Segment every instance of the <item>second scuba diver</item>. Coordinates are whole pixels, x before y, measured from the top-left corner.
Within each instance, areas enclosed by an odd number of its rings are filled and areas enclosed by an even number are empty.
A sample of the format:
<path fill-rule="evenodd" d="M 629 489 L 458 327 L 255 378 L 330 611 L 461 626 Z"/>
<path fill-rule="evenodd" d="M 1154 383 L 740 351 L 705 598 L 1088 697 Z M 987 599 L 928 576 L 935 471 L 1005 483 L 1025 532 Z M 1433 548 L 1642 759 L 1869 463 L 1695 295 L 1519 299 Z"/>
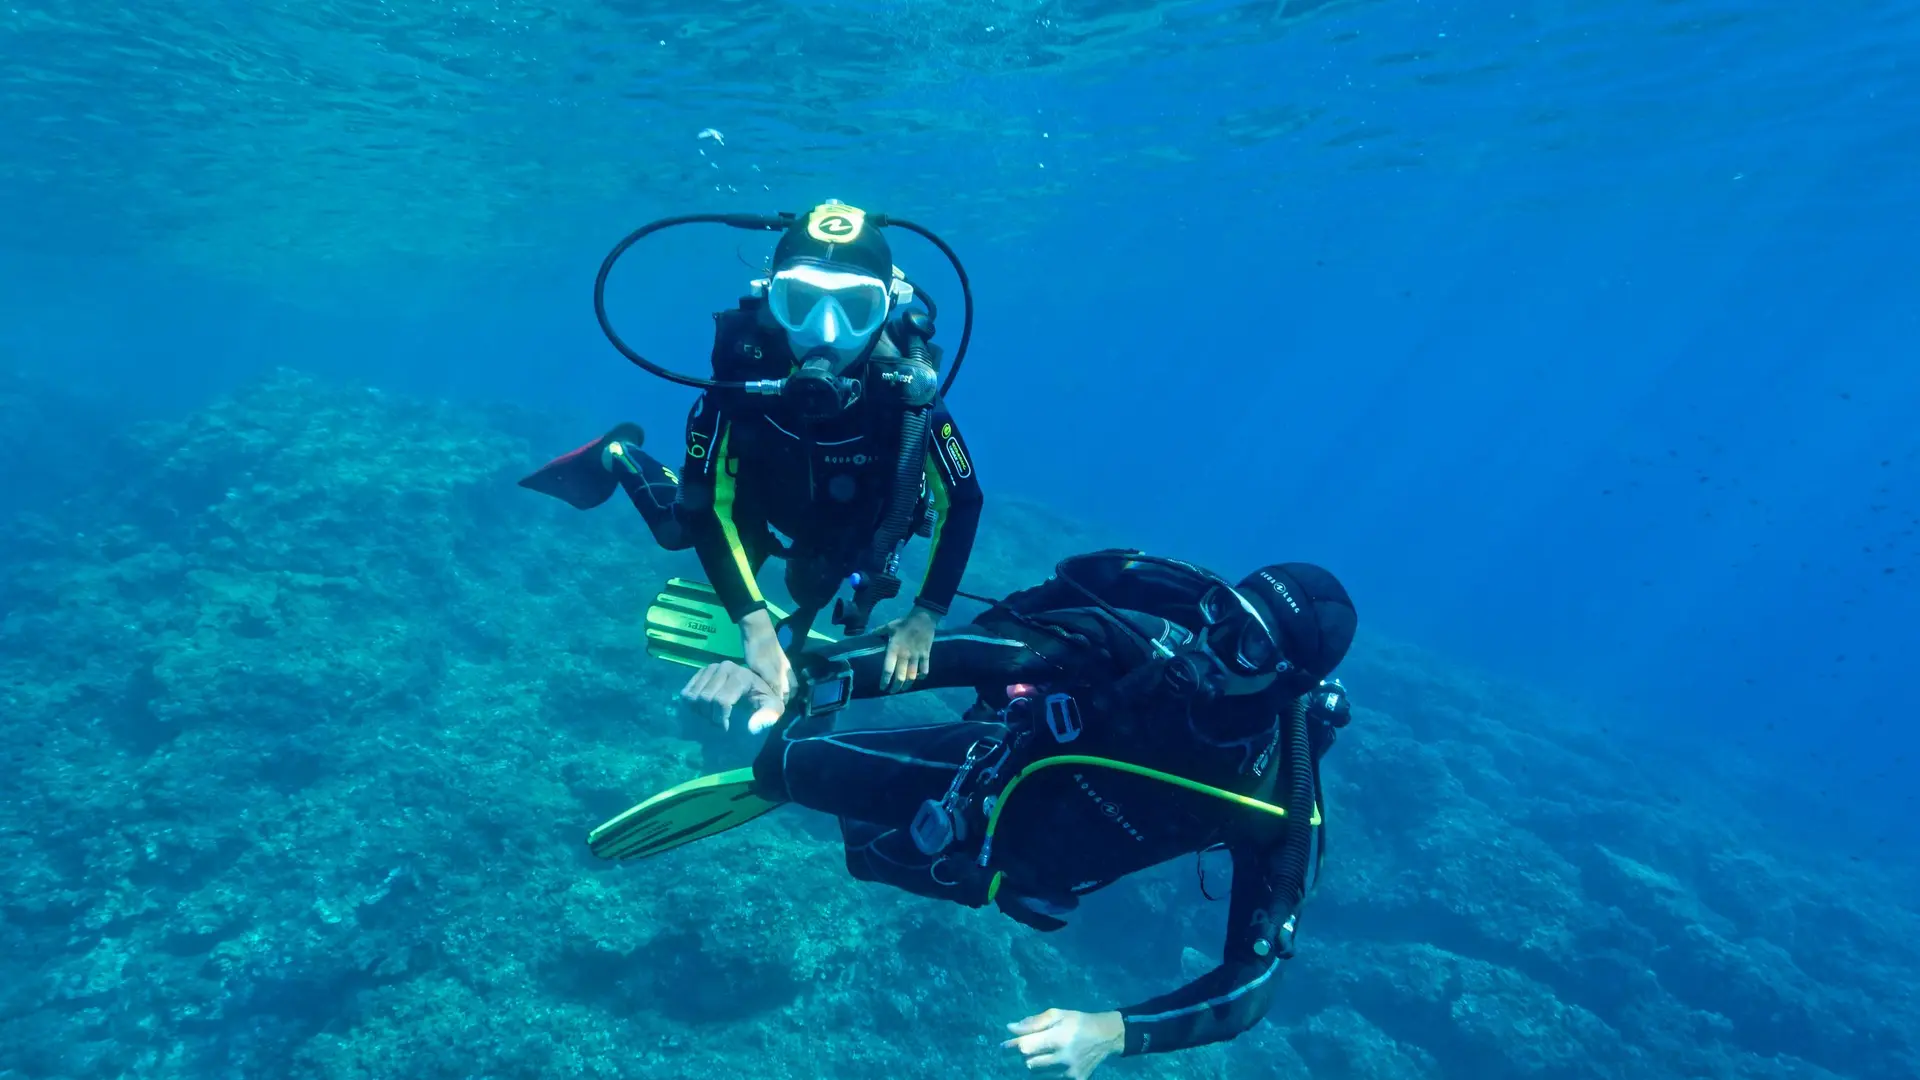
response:
<path fill-rule="evenodd" d="M 927 675 L 936 628 L 955 597 L 975 539 L 983 498 L 971 458 L 944 400 L 971 336 L 972 302 L 963 267 L 945 243 L 919 226 L 828 201 L 803 216 L 695 215 L 656 222 L 632 234 L 606 258 L 595 289 L 602 329 L 625 356 L 648 371 L 702 390 L 686 421 L 683 467 L 677 472 L 642 450 L 643 431 L 625 423 L 520 481 L 582 509 L 601 505 L 617 487 L 626 492 L 664 549 L 694 549 L 711 587 L 675 580 L 649 615 L 650 649 L 692 667 L 737 658 L 784 698 L 792 689 L 791 653 L 806 646 L 814 619 L 848 582 L 854 593 L 835 605 L 834 619 L 847 634 L 865 634 L 872 606 L 897 594 L 899 550 L 916 533 L 932 541 L 928 567 L 909 613 L 884 625 L 883 688 L 901 691 Z M 710 380 L 668 372 L 628 348 L 607 320 L 603 298 L 607 273 L 630 245 L 656 230 L 694 221 L 781 232 L 770 271 L 734 309 L 717 313 Z M 942 385 L 932 300 L 895 267 L 883 228 L 891 224 L 926 236 L 955 264 L 966 300 L 966 326 Z M 790 617 L 771 609 L 756 580 L 765 561 L 776 554 L 786 560 L 786 585 L 798 608 Z M 715 634 L 716 624 L 738 626 L 738 643 Z"/>
<path fill-rule="evenodd" d="M 1167 1051 L 1234 1038 L 1265 1015 L 1324 849 L 1320 760 L 1349 714 L 1344 688 L 1330 676 L 1348 652 L 1357 623 L 1353 604 L 1335 576 L 1310 563 L 1266 566 L 1234 584 L 1191 564 L 1129 551 L 1102 551 L 1067 559 L 1048 581 L 1000 600 L 970 623 L 934 635 L 932 673 L 913 688 L 972 687 L 977 703 L 962 717 L 936 724 L 854 720 L 843 710 L 851 700 L 885 693 L 887 642 L 875 634 L 808 649 L 798 660 L 798 690 L 791 703 L 749 670 L 728 661 L 703 668 L 681 693 L 696 712 L 726 727 L 738 705 L 770 732 L 752 767 L 692 780 L 645 801 L 594 830 L 588 844 L 604 859 L 644 858 L 732 828 L 790 802 L 839 817 L 848 869 L 855 877 L 978 908 L 990 904 L 1037 930 L 1057 929 L 1082 896 L 1179 855 L 1224 849 L 1232 859 L 1231 901 L 1221 965 L 1176 991 L 1107 1012 L 1048 1009 L 1009 1025 L 1008 1041 L 1034 1071 L 1084 1080 L 1107 1056 Z"/>

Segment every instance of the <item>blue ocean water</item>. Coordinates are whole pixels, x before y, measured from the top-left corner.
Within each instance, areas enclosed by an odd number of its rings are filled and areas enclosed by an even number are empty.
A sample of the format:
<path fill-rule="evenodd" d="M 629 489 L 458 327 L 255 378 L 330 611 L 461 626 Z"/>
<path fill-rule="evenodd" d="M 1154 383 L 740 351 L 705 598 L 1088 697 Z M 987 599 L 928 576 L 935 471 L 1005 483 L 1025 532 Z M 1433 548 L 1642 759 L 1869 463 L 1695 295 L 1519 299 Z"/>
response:
<path fill-rule="evenodd" d="M 30 4 L 5 11 L 5 346 L 18 355 L 52 355 L 143 408 L 184 408 L 268 365 L 286 363 L 438 394 L 585 404 L 666 430 L 678 424 L 686 395 L 634 376 L 597 337 L 585 288 L 602 248 L 628 228 L 669 211 L 787 208 L 839 196 L 924 220 L 961 247 L 979 290 L 978 352 L 958 399 L 982 459 L 1059 462 L 1003 471 L 994 484 L 1235 565 L 1279 551 L 1312 551 L 1353 577 L 1373 624 L 1680 734 L 1794 761 L 1828 780 L 1832 797 L 1902 826 L 1911 811 L 1900 761 L 1917 701 L 1906 672 L 1916 562 L 1914 333 L 1915 13 L 1908 5 L 1554 4 L 760 4 L 696 13 L 661 6 L 469 4 L 174 5 Z M 740 289 L 737 236 L 663 236 L 623 287 L 642 348 L 696 363 L 705 351 L 705 315 Z"/>
<path fill-rule="evenodd" d="M 40 510 L 65 496 L 45 463 L 87 456 L 94 429 L 185 416 L 278 366 L 400 394 L 571 411 L 589 428 L 624 419 L 675 432 L 690 396 L 631 369 L 599 337 L 588 298 L 605 247 L 649 218 L 686 211 L 783 211 L 838 197 L 932 226 L 965 258 L 980 309 L 972 356 L 953 398 L 992 498 L 1021 496 L 1149 546 L 1228 568 L 1299 557 L 1333 566 L 1358 599 L 1365 628 L 1571 703 L 1585 722 L 1705 760 L 1737 759 L 1781 784 L 1780 828 L 1894 873 L 1913 858 L 1920 546 L 1920 6 L 1888 0 L 1792 5 L 1705 0 L 1117 2 L 502 2 L 27 2 L 0 8 L 0 359 L 48 376 L 86 403 L 17 451 L 0 510 Z M 648 244 L 614 282 L 615 318 L 643 352 L 690 371 L 706 363 L 710 313 L 732 303 L 766 244 L 731 232 L 682 229 Z M 901 240 L 895 256 L 953 307 L 956 291 L 931 248 Z"/>

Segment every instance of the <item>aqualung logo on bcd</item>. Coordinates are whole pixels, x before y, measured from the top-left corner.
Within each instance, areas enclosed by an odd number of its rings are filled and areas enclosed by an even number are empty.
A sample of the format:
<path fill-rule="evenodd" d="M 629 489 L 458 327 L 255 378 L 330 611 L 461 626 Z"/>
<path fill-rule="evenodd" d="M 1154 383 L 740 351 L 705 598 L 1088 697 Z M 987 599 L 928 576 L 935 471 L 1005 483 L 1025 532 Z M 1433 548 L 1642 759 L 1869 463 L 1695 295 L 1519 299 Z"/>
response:
<path fill-rule="evenodd" d="M 1144 838 L 1127 818 L 1119 805 L 1102 797 L 1086 779 L 1084 774 L 1075 773 L 1074 778 L 1080 789 L 1098 805 L 1102 814 L 1138 842 L 1144 842 Z"/>

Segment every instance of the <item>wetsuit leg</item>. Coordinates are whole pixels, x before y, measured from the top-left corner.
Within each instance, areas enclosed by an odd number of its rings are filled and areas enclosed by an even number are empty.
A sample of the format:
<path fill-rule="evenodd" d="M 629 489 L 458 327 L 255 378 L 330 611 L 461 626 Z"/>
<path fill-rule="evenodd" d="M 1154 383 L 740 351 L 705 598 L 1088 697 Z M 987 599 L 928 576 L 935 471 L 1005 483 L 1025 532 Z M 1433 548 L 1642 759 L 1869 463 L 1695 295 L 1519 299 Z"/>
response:
<path fill-rule="evenodd" d="M 969 836 L 945 852 L 929 855 L 914 842 L 909 826 L 924 801 L 943 799 L 971 749 L 981 748 L 975 769 L 1006 768 L 1006 725 L 996 721 L 963 721 L 891 728 L 864 727 L 845 729 L 826 724 L 807 733 L 793 729 L 787 739 L 772 739 L 756 764 L 757 774 L 774 753 L 782 759 L 777 767 L 796 803 L 839 815 L 848 871 L 855 879 L 889 885 L 917 895 L 978 907 L 986 903 L 986 877 L 975 872 L 971 857 L 977 853 L 982 819 L 967 813 Z M 1024 896 L 1010 886 L 1002 890 L 999 906 L 1016 920 L 1043 931 L 1057 930 L 1066 924 L 1058 917 L 1076 906 L 1070 895 L 1053 902 Z"/>
<path fill-rule="evenodd" d="M 928 856 L 915 845 L 906 830 L 843 818 L 840 822 L 848 871 L 857 880 L 887 885 L 921 896 L 970 904 L 977 902 L 961 884 L 950 855 Z"/>
<path fill-rule="evenodd" d="M 817 716 L 792 715 L 771 731 L 754 764 L 757 791 L 765 798 L 790 801 L 840 817 L 849 871 L 858 879 L 885 883 L 922 895 L 976 905 L 985 901 L 979 883 L 960 880 L 966 858 L 929 857 L 920 852 L 907 831 L 924 801 L 944 799 L 972 749 L 984 753 L 975 770 L 1003 767 L 1007 730 L 997 713 L 981 707 L 965 717 L 935 723 L 887 721 L 885 717 L 848 709 Z M 932 674 L 917 688 L 1001 686 L 1037 678 L 1052 668 L 1026 641 L 975 624 L 939 630 L 932 646 Z M 852 676 L 854 698 L 880 697 L 887 639 L 873 634 L 843 641 L 812 654 L 802 662 L 844 666 Z"/>
<path fill-rule="evenodd" d="M 627 447 L 623 464 L 613 470 L 621 488 L 645 520 L 660 546 L 666 550 L 685 550 L 693 546 L 691 531 L 684 523 L 679 504 L 680 487 L 676 474 L 639 448 Z"/>
<path fill-rule="evenodd" d="M 551 461 L 519 482 L 523 486 L 559 498 L 580 509 L 593 509 L 610 497 L 616 485 L 624 491 L 648 524 L 658 543 L 667 550 L 682 550 L 693 546 L 689 528 L 683 522 L 678 475 L 641 449 L 646 434 L 637 424 L 622 423 L 601 437 Z"/>
<path fill-rule="evenodd" d="M 890 885 L 919 895 L 973 904 L 980 901 L 955 885 L 961 880 L 947 855 L 926 855 L 913 841 L 907 828 L 925 801 L 943 799 L 972 748 L 1001 745 L 1006 732 L 1003 723 L 961 720 L 942 723 L 887 726 L 822 723 L 790 727 L 768 739 L 755 772 L 777 774 L 793 802 L 840 817 L 848 871 L 858 880 Z"/>
<path fill-rule="evenodd" d="M 771 731 L 754 764 L 756 786 L 763 798 L 793 802 L 837 816 L 898 828 L 908 826 L 924 800 L 942 798 L 975 742 L 1004 739 L 1005 726 L 992 711 L 934 723 L 902 723 L 851 708 L 812 716 L 792 712 Z M 938 630 L 931 647 L 930 674 L 915 686 L 916 691 L 944 687 L 993 687 L 1042 678 L 1055 669 L 1045 656 L 1025 641 L 1000 630 L 971 624 Z M 839 670 L 852 678 L 851 697 L 861 699 L 882 696 L 888 638 L 870 633 L 810 652 L 800 666 L 821 671 Z"/>
<path fill-rule="evenodd" d="M 1004 740 L 1005 726 L 995 721 L 962 720 L 889 726 L 874 720 L 834 722 L 849 715 L 844 711 L 814 718 L 802 718 L 773 732 L 755 762 L 756 778 L 762 789 L 811 809 L 891 828 L 907 828 L 925 800 L 943 798 L 973 747 L 984 741 L 995 744 Z"/>
<path fill-rule="evenodd" d="M 926 800 L 943 800 L 972 749 L 1003 745 L 1006 727 L 997 720 L 957 720 L 933 723 L 886 723 L 883 718 L 843 712 L 797 720 L 773 731 L 754 766 L 761 783 L 799 804 L 840 817 L 847 869 L 855 879 L 893 886 L 918 895 L 972 904 L 980 902 L 955 886 L 959 879 L 945 856 L 927 856 L 912 840 L 907 828 Z"/>

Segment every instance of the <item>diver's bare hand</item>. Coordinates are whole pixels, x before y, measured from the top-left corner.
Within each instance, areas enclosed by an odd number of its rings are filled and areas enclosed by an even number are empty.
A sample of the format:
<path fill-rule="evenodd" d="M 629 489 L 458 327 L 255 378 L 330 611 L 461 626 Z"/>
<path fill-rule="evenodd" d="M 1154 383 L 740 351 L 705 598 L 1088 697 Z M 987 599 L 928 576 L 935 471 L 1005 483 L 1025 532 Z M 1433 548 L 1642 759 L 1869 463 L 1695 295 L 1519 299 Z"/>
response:
<path fill-rule="evenodd" d="M 885 624 L 880 631 L 890 636 L 881 681 L 881 690 L 902 693 L 930 673 L 930 653 L 937 625 L 937 615 L 916 606 L 908 615 Z"/>
<path fill-rule="evenodd" d="M 695 717 L 730 731 L 730 719 L 735 707 L 744 699 L 753 710 L 748 720 L 748 731 L 757 734 L 776 723 L 784 712 L 785 701 L 759 676 L 747 668 L 731 661 L 724 661 L 704 667 L 690 679 L 681 692 L 680 698 Z"/>
<path fill-rule="evenodd" d="M 765 609 L 749 612 L 739 621 L 745 665 L 763 680 L 783 703 L 791 694 L 794 682 L 790 660 L 780 643 L 776 626 Z"/>
<path fill-rule="evenodd" d="M 1049 1009 L 1008 1025 L 1008 1029 L 1015 1037 L 1004 1042 L 1003 1047 L 1016 1049 L 1024 1055 L 1028 1070 L 1037 1075 L 1077 1080 L 1086 1080 L 1109 1055 L 1124 1051 L 1126 1026 L 1120 1012 L 1092 1014 L 1063 1009 Z"/>

